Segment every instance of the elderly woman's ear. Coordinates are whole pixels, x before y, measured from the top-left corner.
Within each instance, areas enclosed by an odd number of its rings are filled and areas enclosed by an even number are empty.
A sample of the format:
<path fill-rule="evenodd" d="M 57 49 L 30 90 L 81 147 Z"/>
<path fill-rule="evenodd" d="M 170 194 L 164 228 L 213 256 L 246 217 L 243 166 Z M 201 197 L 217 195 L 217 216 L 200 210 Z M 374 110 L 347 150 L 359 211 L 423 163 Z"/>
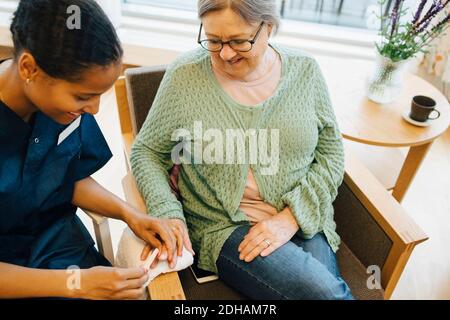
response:
<path fill-rule="evenodd" d="M 268 26 L 268 36 L 269 38 L 272 34 L 273 29 L 273 25 L 271 24 L 266 25 Z"/>

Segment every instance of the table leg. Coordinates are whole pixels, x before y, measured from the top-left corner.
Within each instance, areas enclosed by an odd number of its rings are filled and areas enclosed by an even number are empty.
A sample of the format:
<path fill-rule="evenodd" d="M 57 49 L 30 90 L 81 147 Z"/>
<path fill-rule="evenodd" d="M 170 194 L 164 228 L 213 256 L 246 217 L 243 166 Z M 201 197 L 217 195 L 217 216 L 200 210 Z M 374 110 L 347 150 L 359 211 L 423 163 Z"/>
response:
<path fill-rule="evenodd" d="M 411 147 L 406 158 L 397 180 L 392 194 L 395 199 L 400 202 L 402 201 L 423 160 L 424 159 L 432 144 L 432 142 L 423 145 Z"/>

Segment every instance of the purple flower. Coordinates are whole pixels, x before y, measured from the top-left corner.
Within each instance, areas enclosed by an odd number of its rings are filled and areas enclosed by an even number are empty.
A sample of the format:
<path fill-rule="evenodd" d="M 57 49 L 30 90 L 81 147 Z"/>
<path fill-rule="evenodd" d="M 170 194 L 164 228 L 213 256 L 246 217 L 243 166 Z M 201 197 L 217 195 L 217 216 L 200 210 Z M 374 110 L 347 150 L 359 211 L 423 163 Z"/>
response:
<path fill-rule="evenodd" d="M 434 0 L 432 6 L 431 4 L 430 8 L 423 18 L 422 21 L 419 22 L 419 25 L 423 24 L 425 22 L 429 19 L 431 19 L 438 13 L 442 10 L 444 6 L 441 2 L 440 0 Z M 448 0 L 447 1 L 448 3 Z"/>
<path fill-rule="evenodd" d="M 431 19 L 427 21 L 426 21 L 424 25 L 418 30 L 417 29 L 417 34 L 419 34 L 423 32 L 429 25 L 431 23 Z"/>
<path fill-rule="evenodd" d="M 405 0 L 396 0 L 394 7 L 392 11 L 391 22 L 391 39 L 396 29 L 399 17 L 400 16 L 399 11 L 400 8 L 402 3 Z"/>
<path fill-rule="evenodd" d="M 426 14 L 425 15 L 421 20 L 421 21 L 415 23 L 413 27 L 415 33 L 419 33 L 426 29 L 426 28 L 437 14 L 438 14 L 449 4 L 450 0 L 446 0 L 443 4 L 441 0 L 434 0 L 433 3 Z"/>
<path fill-rule="evenodd" d="M 418 7 L 410 23 L 402 25 L 400 20 L 406 12 L 401 9 L 405 0 L 396 0 L 391 13 L 388 26 L 381 29 L 380 33 L 383 37 L 383 41 L 380 46 L 377 45 L 378 51 L 383 55 L 395 61 L 406 59 L 413 56 L 424 49 L 450 26 L 450 12 L 449 8 L 450 0 L 435 0 L 431 1 L 425 0 L 417 1 Z M 439 19 L 436 16 L 443 13 L 444 17 Z M 425 13 L 425 7 L 427 7 L 427 11 Z"/>
<path fill-rule="evenodd" d="M 421 3 L 420 3 L 417 11 L 412 22 L 413 25 L 417 23 L 419 20 L 425 5 L 426 4 L 428 0 L 421 0 Z"/>

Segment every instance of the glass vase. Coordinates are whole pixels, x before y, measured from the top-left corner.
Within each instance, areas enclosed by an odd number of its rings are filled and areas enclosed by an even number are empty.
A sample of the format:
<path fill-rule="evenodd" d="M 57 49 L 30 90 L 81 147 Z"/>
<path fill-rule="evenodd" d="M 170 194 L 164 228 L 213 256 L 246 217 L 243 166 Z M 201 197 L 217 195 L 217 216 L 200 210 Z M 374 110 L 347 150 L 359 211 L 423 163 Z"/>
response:
<path fill-rule="evenodd" d="M 384 57 L 377 52 L 377 55 L 374 69 L 372 75 L 369 80 L 367 95 L 369 99 L 377 103 L 383 104 L 393 102 L 400 94 L 403 87 L 404 78 L 409 60 L 402 60 L 394 63 L 390 58 Z"/>

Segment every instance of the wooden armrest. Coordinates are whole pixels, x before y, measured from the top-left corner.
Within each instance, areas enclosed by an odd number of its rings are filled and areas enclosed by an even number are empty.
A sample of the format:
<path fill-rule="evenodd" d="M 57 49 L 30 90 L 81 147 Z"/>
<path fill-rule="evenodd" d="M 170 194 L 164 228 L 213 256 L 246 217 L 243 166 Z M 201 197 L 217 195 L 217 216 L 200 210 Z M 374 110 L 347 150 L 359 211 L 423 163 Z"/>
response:
<path fill-rule="evenodd" d="M 355 156 L 350 150 L 346 150 L 345 163 L 345 173 L 344 180 L 347 185 L 373 218 L 383 230 L 393 243 L 385 263 L 382 269 L 381 279 L 382 285 L 385 290 L 385 297 L 389 299 L 409 258 L 412 251 L 416 245 L 428 239 L 425 233 L 404 210 L 401 206 L 384 187 L 373 175 Z"/>
<path fill-rule="evenodd" d="M 177 272 L 173 272 L 171 273 L 163 274 L 154 279 L 150 284 L 148 288 L 151 300 L 186 300 L 186 298 Z M 147 212 L 146 206 L 137 187 L 134 177 L 129 173 L 122 179 L 122 184 L 126 200 L 142 212 Z"/>
<path fill-rule="evenodd" d="M 122 135 L 122 139 L 124 146 L 124 151 L 127 169 L 127 172 L 131 172 L 131 167 L 130 160 L 131 150 L 134 138 L 132 133 L 130 132 L 128 133 L 123 133 Z"/>
<path fill-rule="evenodd" d="M 151 300 L 186 300 L 183 288 L 182 288 L 178 272 L 170 272 L 172 273 L 163 274 L 155 278 L 149 285 L 148 290 Z"/>

